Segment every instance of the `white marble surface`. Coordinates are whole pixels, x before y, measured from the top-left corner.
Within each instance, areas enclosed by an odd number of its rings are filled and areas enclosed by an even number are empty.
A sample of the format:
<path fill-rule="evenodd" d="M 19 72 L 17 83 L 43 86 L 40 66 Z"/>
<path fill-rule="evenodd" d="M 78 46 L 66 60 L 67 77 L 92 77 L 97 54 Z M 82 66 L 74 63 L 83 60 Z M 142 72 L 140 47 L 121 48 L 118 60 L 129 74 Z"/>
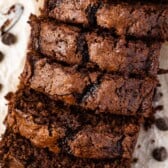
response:
<path fill-rule="evenodd" d="M 25 0 L 0 0 L 0 11 L 4 10 L 13 4 L 17 2 L 23 4 L 25 8 L 24 13 L 20 20 L 15 27 L 12 28 L 11 32 L 15 34 L 18 38 L 18 42 L 14 45 L 10 47 L 2 44 L 0 38 L 0 51 L 3 51 L 5 55 L 4 61 L 0 63 L 0 81 L 3 85 L 3 89 L 0 93 L 0 134 L 4 133 L 5 128 L 3 124 L 2 124 L 4 119 L 7 112 L 7 108 L 5 98 L 4 100 L 4 95 L 10 91 L 15 91 L 19 82 L 18 77 L 21 72 L 22 72 L 24 64 L 27 46 L 29 38 L 30 32 L 30 28 L 27 22 L 30 13 L 38 13 L 39 5 L 36 4 L 39 3 L 35 0 L 29 0 L 25 2 Z M 133 164 L 132 168 L 168 168 L 168 159 L 163 162 L 158 162 L 154 160 L 151 156 L 151 150 L 156 147 L 161 146 L 165 146 L 168 150 L 168 131 L 166 132 L 159 131 L 154 125 L 152 128 L 146 132 L 142 128 L 138 140 L 137 147 L 140 143 L 141 148 L 136 147 L 134 155 L 138 160 L 137 164 Z M 168 116 L 168 102 L 167 104 L 168 96 L 168 75 L 160 75 L 159 78 L 162 85 L 161 89 L 164 95 L 160 102 L 162 104 L 164 104 L 164 111 L 157 114 L 156 113 L 156 117 L 161 116 Z M 168 67 L 168 43 L 163 45 L 161 53 L 161 67 L 165 68 Z M 155 139 L 155 143 L 151 143 L 151 139 Z M 39 0 L 40 5 L 43 0 Z"/>

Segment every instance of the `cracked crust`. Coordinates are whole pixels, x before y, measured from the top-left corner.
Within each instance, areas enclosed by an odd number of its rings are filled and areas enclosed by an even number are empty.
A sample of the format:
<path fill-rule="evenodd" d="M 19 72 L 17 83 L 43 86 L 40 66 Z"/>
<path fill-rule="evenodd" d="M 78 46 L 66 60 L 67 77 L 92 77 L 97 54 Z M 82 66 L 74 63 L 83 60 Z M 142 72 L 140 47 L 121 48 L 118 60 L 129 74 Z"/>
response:
<path fill-rule="evenodd" d="M 122 159 L 118 158 L 114 160 L 113 159 L 107 160 L 103 159 L 99 160 L 91 159 L 83 159 L 64 154 L 55 154 L 51 152 L 46 149 L 40 148 L 38 148 L 31 144 L 31 142 L 23 137 L 16 133 L 14 133 L 9 129 L 8 129 L 3 137 L 3 141 L 0 144 L 0 166 L 3 168 L 34 168 L 32 167 L 38 168 L 36 167 L 44 168 L 48 167 L 53 168 L 80 168 L 84 167 L 91 168 L 130 168 L 131 166 L 131 160 L 129 159 Z"/>
<path fill-rule="evenodd" d="M 107 5 L 103 5 L 98 11 L 96 15 L 98 24 L 105 28 L 111 29 L 112 28 L 116 30 L 116 33 L 120 35 L 125 34 L 142 37 L 148 36 L 162 38 L 167 39 L 168 37 L 168 22 L 167 18 L 168 12 L 168 6 L 166 5 L 161 7 L 157 5 L 145 5 L 141 6 L 139 5 L 133 6 L 125 4 L 119 4 L 115 5 L 111 5 L 111 6 Z"/>
<path fill-rule="evenodd" d="M 152 76 L 157 76 L 159 58 L 161 43 L 157 42 L 143 42 L 139 40 L 126 40 L 124 37 L 120 38 L 115 38 L 108 33 L 101 34 L 94 32 L 89 32 L 81 33 L 80 29 L 62 24 L 55 23 L 51 21 L 43 19 L 38 19 L 34 16 L 31 16 L 32 36 L 32 46 L 35 50 L 40 52 L 46 56 L 59 62 L 65 63 L 69 65 L 85 66 L 93 69 L 98 68 L 102 71 L 105 71 L 113 73 L 116 72 L 127 75 L 134 74 L 143 76 L 147 75 Z"/>
<path fill-rule="evenodd" d="M 151 112 L 152 99 L 153 95 L 153 91 L 157 83 L 156 81 L 151 78 L 147 77 L 143 79 L 129 78 L 129 79 L 115 75 L 107 74 L 94 71 L 90 72 L 86 69 L 79 69 L 75 67 L 69 67 L 63 66 L 47 59 L 48 58 L 39 58 L 35 53 L 31 53 L 28 58 L 26 67 L 22 75 L 22 80 L 25 84 L 38 91 L 47 95 L 55 100 L 60 100 L 64 102 L 69 105 L 73 105 L 78 106 L 83 108 L 83 109 L 96 111 L 99 113 L 109 113 L 127 115 L 135 115 L 139 114 L 141 115 L 148 116 Z M 33 58 L 38 59 L 33 61 Z"/>
<path fill-rule="evenodd" d="M 65 22 L 72 22 L 74 23 L 86 25 L 91 24 L 91 23 L 93 20 L 94 19 L 90 17 L 89 14 L 92 15 L 93 9 L 95 9 L 95 13 L 99 5 L 99 0 L 71 0 L 73 1 L 65 0 L 48 0 L 50 1 L 46 1 L 47 8 L 49 13 L 49 16 L 57 19 L 60 18 L 60 20 L 64 21 Z"/>
<path fill-rule="evenodd" d="M 102 159 L 125 158 L 130 159 L 132 156 L 132 152 L 136 143 L 137 137 L 139 131 L 140 125 L 140 121 L 134 118 L 118 117 L 110 115 L 103 115 L 105 114 L 98 115 L 91 113 L 86 114 L 84 111 L 78 109 L 72 108 L 68 108 L 64 107 L 60 104 L 51 100 L 45 96 L 40 94 L 39 93 L 27 88 L 22 89 L 24 90 L 19 90 L 12 98 L 9 104 L 9 113 L 6 120 L 6 123 L 9 128 L 12 128 L 14 133 L 19 133 L 23 136 L 28 139 L 36 146 L 42 148 L 47 148 L 51 151 L 55 153 L 67 153 L 76 157 L 83 158 L 98 159 Z"/>
<path fill-rule="evenodd" d="M 47 22 L 49 21 L 45 20 L 44 19 L 42 23 L 37 17 L 32 15 L 30 18 L 30 23 L 32 27 L 31 35 L 31 39 L 32 43 L 31 43 L 30 47 L 32 47 L 43 54 L 46 55 L 52 59 L 55 59 L 61 62 L 67 62 L 67 59 L 69 64 L 77 64 L 81 62 L 82 60 L 81 53 L 78 51 L 77 46 L 77 39 L 79 35 L 80 31 L 81 30 L 77 28 L 72 26 L 73 27 L 67 27 L 66 25 L 62 24 L 55 24 L 58 26 L 55 26 L 54 22 Z"/>
<path fill-rule="evenodd" d="M 89 25 L 89 17 L 94 25 L 113 30 L 119 35 L 128 35 L 135 36 L 139 38 L 146 37 L 150 37 L 164 40 L 168 40 L 168 22 L 167 18 L 168 12 L 168 4 L 164 1 L 155 3 L 143 1 L 138 2 L 130 3 L 126 1 L 118 1 L 114 2 L 106 1 L 101 1 L 101 3 L 97 0 L 98 5 L 95 7 L 91 2 L 87 1 L 87 3 L 84 1 L 79 2 L 74 8 L 70 8 L 71 5 L 64 0 L 60 1 L 56 0 L 47 0 L 48 3 L 46 3 L 45 8 L 47 8 L 47 16 L 51 17 L 60 21 L 63 21 L 67 23 L 78 23 L 85 25 Z M 83 10 L 80 8 L 84 5 L 89 6 L 89 12 Z M 79 10 L 85 17 L 83 15 L 83 21 L 81 18 L 82 15 L 78 15 Z M 67 15 L 68 13 L 73 11 L 73 15 Z M 74 3 L 78 2 L 77 0 L 73 0 Z M 88 14 L 88 19 L 85 18 Z M 74 15 L 76 16 L 74 20 Z M 78 17 L 80 20 L 79 22 Z M 89 5 L 90 2 L 90 7 Z"/>

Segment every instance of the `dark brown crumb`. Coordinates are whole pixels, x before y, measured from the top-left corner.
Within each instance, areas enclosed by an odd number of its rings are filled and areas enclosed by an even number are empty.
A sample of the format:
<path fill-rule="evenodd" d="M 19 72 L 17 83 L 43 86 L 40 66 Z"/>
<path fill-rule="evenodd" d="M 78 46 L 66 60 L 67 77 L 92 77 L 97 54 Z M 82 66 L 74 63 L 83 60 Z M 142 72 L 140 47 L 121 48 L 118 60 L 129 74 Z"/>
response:
<path fill-rule="evenodd" d="M 159 75 L 168 74 L 168 69 L 162 69 L 160 68 L 158 72 Z"/>
<path fill-rule="evenodd" d="M 164 94 L 160 92 L 159 94 L 161 98 L 163 95 Z"/>
<path fill-rule="evenodd" d="M 138 149 L 142 147 L 141 146 L 140 143 L 137 147 Z"/>
<path fill-rule="evenodd" d="M 158 129 L 163 131 L 167 131 L 168 129 L 168 118 L 166 117 L 162 118 L 159 118 L 155 120 L 155 124 Z"/>
<path fill-rule="evenodd" d="M 138 162 L 138 158 L 133 158 L 132 163 L 134 163 L 134 164 Z"/>
<path fill-rule="evenodd" d="M 146 118 L 145 122 L 144 120 L 144 126 L 143 124 L 144 127 L 145 132 L 146 131 L 151 128 L 151 126 L 155 123 L 155 119 L 154 116 L 149 117 L 151 118 Z"/>
<path fill-rule="evenodd" d="M 6 100 L 10 101 L 13 96 L 13 94 L 14 93 L 11 92 L 7 93 L 7 95 L 5 97 Z"/>
<path fill-rule="evenodd" d="M 159 92 L 156 88 L 153 99 L 153 102 L 157 102 L 163 97 L 163 93 Z"/>
<path fill-rule="evenodd" d="M 0 84 L 0 92 L 2 90 L 3 86 L 4 85 Z"/>
<path fill-rule="evenodd" d="M 4 55 L 0 50 L 0 61 L 1 63 L 4 58 Z"/>
<path fill-rule="evenodd" d="M 153 139 L 151 139 L 151 144 L 154 144 L 155 142 L 155 140 Z"/>
<path fill-rule="evenodd" d="M 159 105 L 155 107 L 154 110 L 155 112 L 160 111 L 162 111 L 164 109 L 163 105 Z"/>
<path fill-rule="evenodd" d="M 2 42 L 7 45 L 12 45 L 16 43 L 17 42 L 17 38 L 14 34 L 10 33 L 6 33 L 4 34 L 3 34 L 2 38 Z"/>
<path fill-rule="evenodd" d="M 161 87 L 161 84 L 159 83 L 158 82 L 157 87 Z"/>
<path fill-rule="evenodd" d="M 163 161 L 167 159 L 167 151 L 165 147 L 157 147 L 159 148 L 155 148 L 152 152 L 152 155 L 155 160 L 159 161 Z"/>

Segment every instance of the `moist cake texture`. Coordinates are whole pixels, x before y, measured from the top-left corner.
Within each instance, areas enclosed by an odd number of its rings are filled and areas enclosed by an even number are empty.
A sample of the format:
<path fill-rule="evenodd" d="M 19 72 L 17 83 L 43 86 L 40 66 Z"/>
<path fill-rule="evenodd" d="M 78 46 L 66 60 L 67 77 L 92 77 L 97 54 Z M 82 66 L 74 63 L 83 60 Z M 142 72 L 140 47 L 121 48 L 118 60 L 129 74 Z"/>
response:
<path fill-rule="evenodd" d="M 48 20 L 43 18 L 39 19 L 32 15 L 30 19 L 31 21 L 30 23 L 32 27 L 31 44 L 32 48 L 46 56 L 59 62 L 62 62 L 71 65 L 84 66 L 94 68 L 92 69 L 98 68 L 102 71 L 112 72 L 116 72 L 127 75 L 134 74 L 143 76 L 147 75 L 152 76 L 156 76 L 158 69 L 158 61 L 161 47 L 161 43 L 157 42 L 143 42 L 139 40 L 128 40 L 124 37 L 114 38 L 110 33 L 88 32 L 82 32 L 82 30 L 76 27 L 58 23 Z"/>
<path fill-rule="evenodd" d="M 69 105 L 73 105 L 81 107 L 87 110 L 94 110 L 98 113 L 109 113 L 125 115 L 141 115 L 148 116 L 151 112 L 153 92 L 155 87 L 157 83 L 156 80 L 147 77 L 143 79 L 131 78 L 125 78 L 121 76 L 114 75 L 101 73 L 96 71 L 91 72 L 86 69 L 79 69 L 75 67 L 67 67 L 51 61 L 46 58 L 40 58 L 34 53 L 30 53 L 27 59 L 27 63 L 24 71 L 22 74 L 21 80 L 28 86 L 33 89 L 45 94 L 55 100 L 60 100 L 64 102 Z"/>
<path fill-rule="evenodd" d="M 102 159 L 125 158 L 130 159 L 135 146 L 140 126 L 140 121 L 135 118 L 131 117 L 129 118 L 120 116 L 106 115 L 103 114 L 99 115 L 92 113 L 87 113 L 80 109 L 64 107 L 61 103 L 53 101 L 46 96 L 27 88 L 27 89 L 20 90 L 14 95 L 12 97 L 9 104 L 9 113 L 6 120 L 6 123 L 9 128 L 12 128 L 13 132 L 19 133 L 23 136 L 31 141 L 35 146 L 43 148 L 47 148 L 51 151 L 57 154 L 63 152 L 71 155 L 75 157 L 93 159 Z"/>
<path fill-rule="evenodd" d="M 144 3 L 136 2 L 132 3 L 119 1 L 114 2 L 106 1 L 96 1 L 100 5 L 93 5 L 93 3 L 96 4 L 95 1 L 73 0 L 74 1 L 61 0 L 63 1 L 55 0 L 47 0 L 46 5 L 48 16 L 63 22 L 76 23 L 85 25 L 89 23 L 95 25 L 105 28 L 113 30 L 119 35 L 125 35 L 125 34 L 142 38 L 143 37 L 150 37 L 164 40 L 168 40 L 168 23 L 167 19 L 168 11 L 168 4 L 164 3 L 157 4 L 148 2 Z M 89 10 L 83 10 L 82 6 L 87 6 Z M 74 15 L 69 15 L 71 11 Z M 80 16 L 78 14 L 80 10 Z M 75 5 L 72 6 L 73 2 Z"/>
<path fill-rule="evenodd" d="M 131 160 L 127 159 L 121 159 L 119 158 L 114 160 L 112 159 L 109 160 L 105 159 L 101 160 L 89 159 L 85 159 L 74 157 L 70 155 L 62 154 L 56 154 L 47 150 L 47 149 L 42 148 L 38 148 L 36 147 L 28 140 L 16 133 L 14 133 L 9 129 L 8 129 L 3 137 L 3 141 L 0 142 L 0 164 L 2 168 L 80 168 L 84 167 L 89 168 L 130 168 L 131 164 Z"/>

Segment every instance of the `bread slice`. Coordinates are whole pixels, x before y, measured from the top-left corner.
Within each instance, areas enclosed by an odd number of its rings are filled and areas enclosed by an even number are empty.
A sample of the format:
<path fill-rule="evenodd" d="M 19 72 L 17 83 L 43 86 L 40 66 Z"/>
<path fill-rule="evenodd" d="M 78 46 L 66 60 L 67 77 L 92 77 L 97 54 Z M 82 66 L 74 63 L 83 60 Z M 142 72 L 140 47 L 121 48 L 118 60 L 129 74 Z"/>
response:
<path fill-rule="evenodd" d="M 46 0 L 44 9 L 47 9 L 47 16 L 54 18 L 54 19 L 68 23 L 80 24 L 85 25 L 92 25 L 97 26 L 115 31 L 119 35 L 128 35 L 135 36 L 139 38 L 148 37 L 165 40 L 168 40 L 168 26 L 167 21 L 168 9 L 168 5 L 166 0 L 160 1 L 153 0 L 149 1 L 142 0 L 133 2 L 128 0 L 110 1 L 106 0 L 102 1 L 96 0 L 93 1 L 89 0 L 86 1 L 82 0 L 75 0 L 71 1 L 65 0 Z"/>
<path fill-rule="evenodd" d="M 157 83 L 156 80 L 147 77 L 142 79 L 136 78 L 125 78 L 121 76 L 104 73 L 97 71 L 90 71 L 87 69 L 66 66 L 56 63 L 49 59 L 40 57 L 35 53 L 29 53 L 28 56 L 24 72 L 23 71 L 21 80 L 28 86 L 33 89 L 47 95 L 54 100 L 59 100 L 64 102 L 68 105 L 75 105 L 76 107 L 80 107 L 86 110 L 90 110 L 95 111 L 100 114 L 101 113 L 107 113 L 125 115 L 135 115 L 146 116 L 150 115 L 152 107 L 152 99 L 155 87 Z"/>
<path fill-rule="evenodd" d="M 84 66 L 90 68 L 108 72 L 113 73 L 118 73 L 129 76 L 130 74 L 145 76 L 156 76 L 158 71 L 158 65 L 161 46 L 161 42 L 151 41 L 129 40 L 124 36 L 118 38 L 113 36 L 108 32 L 103 33 L 96 30 L 92 32 L 88 31 L 82 32 L 82 30 L 76 27 L 68 25 L 57 23 L 48 19 L 42 18 L 38 18 L 32 15 L 30 19 L 30 23 L 32 28 L 31 35 L 31 43 L 30 47 L 46 56 L 59 62 L 65 63 L 69 65 Z"/>
<path fill-rule="evenodd" d="M 39 148 L 35 146 L 28 140 L 22 136 L 18 134 L 13 132 L 9 129 L 8 129 L 3 137 L 3 141 L 0 142 L 0 164 L 1 168 L 81 168 L 85 167 L 90 168 L 130 168 L 131 166 L 131 160 L 118 158 L 114 160 L 115 159 L 105 159 L 101 160 L 89 159 L 85 159 L 74 157 L 70 155 L 62 154 L 56 154 L 52 152 L 48 151 L 48 149 L 40 148 Z"/>

